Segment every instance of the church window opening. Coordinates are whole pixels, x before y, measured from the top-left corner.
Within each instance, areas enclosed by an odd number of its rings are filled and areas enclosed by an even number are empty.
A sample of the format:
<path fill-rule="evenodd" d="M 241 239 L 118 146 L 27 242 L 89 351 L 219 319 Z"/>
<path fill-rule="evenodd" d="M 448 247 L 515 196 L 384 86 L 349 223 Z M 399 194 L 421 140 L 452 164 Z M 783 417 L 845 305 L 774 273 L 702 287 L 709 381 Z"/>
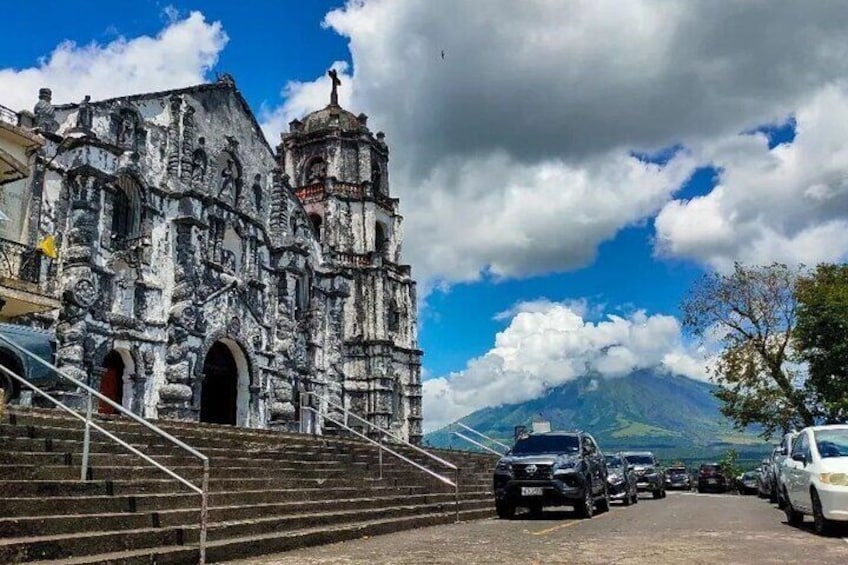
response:
<path fill-rule="evenodd" d="M 117 246 L 121 247 L 129 241 L 138 237 L 140 224 L 140 191 L 137 183 L 130 177 L 124 175 L 118 178 L 112 206 L 112 220 L 111 227 L 113 240 Z"/>
<path fill-rule="evenodd" d="M 382 194 L 383 192 L 382 168 L 377 156 L 372 154 L 371 165 L 371 183 L 375 194 Z"/>
<path fill-rule="evenodd" d="M 401 315 L 400 310 L 396 302 L 392 301 L 389 306 L 388 319 L 388 330 L 391 332 L 395 332 L 399 331 L 400 325 Z"/>
<path fill-rule="evenodd" d="M 297 278 L 295 282 L 295 305 L 295 319 L 300 320 L 304 318 L 307 312 L 310 299 L 310 284 L 308 275 L 304 275 Z"/>
<path fill-rule="evenodd" d="M 385 225 L 381 222 L 377 222 L 375 228 L 375 251 L 379 254 L 383 254 L 386 250 L 387 242 L 388 244 Z"/>
<path fill-rule="evenodd" d="M 320 240 L 322 239 L 322 217 L 318 214 L 309 214 L 309 218 L 311 222 L 317 238 Z"/>
<path fill-rule="evenodd" d="M 323 158 L 319 157 L 315 157 L 307 162 L 303 172 L 304 184 L 313 184 L 323 182 L 327 174 L 327 165 Z"/>

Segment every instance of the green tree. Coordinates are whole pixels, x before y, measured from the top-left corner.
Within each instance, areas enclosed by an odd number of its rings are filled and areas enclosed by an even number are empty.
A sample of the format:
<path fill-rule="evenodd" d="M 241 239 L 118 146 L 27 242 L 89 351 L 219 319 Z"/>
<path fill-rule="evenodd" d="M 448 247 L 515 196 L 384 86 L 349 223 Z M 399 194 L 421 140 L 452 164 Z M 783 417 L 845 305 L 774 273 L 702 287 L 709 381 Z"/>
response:
<path fill-rule="evenodd" d="M 796 291 L 798 305 L 794 344 L 799 359 L 807 363 L 808 375 L 806 385 L 811 396 L 815 398 L 820 417 L 827 422 L 844 422 L 848 417 L 848 265 L 828 265 L 818 265 L 814 272 L 799 279 Z"/>
<path fill-rule="evenodd" d="M 738 462 L 738 454 L 736 450 L 730 449 L 725 454 L 721 461 L 718 464 L 729 483 L 734 481 L 734 479 L 742 473 L 742 469 Z"/>
<path fill-rule="evenodd" d="M 790 358 L 797 306 L 795 290 L 800 271 L 777 263 L 767 266 L 745 266 L 737 263 L 731 274 L 709 273 L 697 282 L 683 302 L 684 326 L 706 342 L 717 340 L 723 347 L 709 368 L 713 380 L 718 386 L 715 394 L 724 403 L 720 411 L 742 429 L 754 423 L 763 426 L 763 435 L 768 438 L 776 431 L 814 424 L 814 418 L 801 370 Z"/>

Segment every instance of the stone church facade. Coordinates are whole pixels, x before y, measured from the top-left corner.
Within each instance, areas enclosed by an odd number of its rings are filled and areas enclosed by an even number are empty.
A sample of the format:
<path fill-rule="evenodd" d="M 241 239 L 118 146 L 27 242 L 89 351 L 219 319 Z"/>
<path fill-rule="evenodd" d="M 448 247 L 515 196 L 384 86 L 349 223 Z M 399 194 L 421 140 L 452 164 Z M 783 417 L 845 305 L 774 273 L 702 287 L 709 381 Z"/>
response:
<path fill-rule="evenodd" d="M 214 83 L 172 91 L 53 106 L 50 92 L 44 89 L 34 113 L 35 124 L 46 139 L 32 176 L 29 227 L 34 237 L 55 234 L 60 256 L 43 267 L 61 306 L 57 312 L 31 320 L 56 332 L 56 365 L 145 417 L 200 421 L 293 431 L 305 429 L 327 432 L 333 424 L 299 409 L 302 395 L 311 390 L 310 403 L 324 415 L 335 414 L 324 398 L 413 441 L 421 440 L 421 392 L 415 286 L 409 267 L 401 263 L 402 219 L 389 189 L 388 150 L 383 134 L 369 131 L 365 114 L 355 115 L 338 106 L 335 76 L 330 105 L 293 122 L 277 147 L 269 146 L 255 118 L 229 75 Z"/>

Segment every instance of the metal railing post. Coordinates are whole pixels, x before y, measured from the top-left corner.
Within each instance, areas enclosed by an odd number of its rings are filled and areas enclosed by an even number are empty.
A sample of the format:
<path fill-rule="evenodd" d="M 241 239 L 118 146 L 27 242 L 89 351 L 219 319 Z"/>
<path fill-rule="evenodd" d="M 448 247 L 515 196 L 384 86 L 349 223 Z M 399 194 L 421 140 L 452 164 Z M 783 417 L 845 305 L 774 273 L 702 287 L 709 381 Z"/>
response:
<path fill-rule="evenodd" d="M 459 483 L 460 469 L 457 467 L 455 470 L 455 479 L 454 483 L 455 491 L 455 520 L 457 524 L 460 521 L 459 516 L 460 509 L 459 502 Z"/>
<path fill-rule="evenodd" d="M 87 396 L 86 415 L 84 431 L 84 435 L 82 459 L 81 475 L 80 480 L 85 482 L 88 478 L 88 472 L 90 448 L 90 433 L 92 413 L 92 396 L 90 391 Z"/>
<path fill-rule="evenodd" d="M 379 450 L 378 448 L 379 460 L 379 479 L 382 480 L 383 478 L 383 455 L 382 434 L 378 438 Z"/>
<path fill-rule="evenodd" d="M 200 526 L 200 535 L 199 548 L 200 552 L 199 559 L 199 564 L 204 565 L 206 560 L 206 546 L 207 536 L 208 514 L 208 488 L 210 469 L 208 459 L 203 461 L 203 469 L 201 503 Z"/>

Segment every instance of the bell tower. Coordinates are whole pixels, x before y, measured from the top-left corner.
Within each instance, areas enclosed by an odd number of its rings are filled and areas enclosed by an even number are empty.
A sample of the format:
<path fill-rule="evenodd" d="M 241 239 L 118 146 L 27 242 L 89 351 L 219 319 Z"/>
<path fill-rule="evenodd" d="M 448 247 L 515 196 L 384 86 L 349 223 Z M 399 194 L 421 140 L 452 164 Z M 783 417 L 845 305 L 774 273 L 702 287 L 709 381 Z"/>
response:
<path fill-rule="evenodd" d="M 421 437 L 421 390 L 420 371 L 422 351 L 418 349 L 416 287 L 410 268 L 401 261 L 402 218 L 398 212 L 398 199 L 391 197 L 388 170 L 389 149 L 382 132 L 372 133 L 368 128 L 366 114 L 355 115 L 338 105 L 338 88 L 341 83 L 335 71 L 330 70 L 332 87 L 329 104 L 324 108 L 292 122 L 278 149 L 279 164 L 305 208 L 321 246 L 325 268 L 352 277 L 352 289 L 345 305 L 343 337 L 343 367 L 335 367 L 343 380 L 344 401 L 348 409 L 377 425 L 418 443 Z"/>

